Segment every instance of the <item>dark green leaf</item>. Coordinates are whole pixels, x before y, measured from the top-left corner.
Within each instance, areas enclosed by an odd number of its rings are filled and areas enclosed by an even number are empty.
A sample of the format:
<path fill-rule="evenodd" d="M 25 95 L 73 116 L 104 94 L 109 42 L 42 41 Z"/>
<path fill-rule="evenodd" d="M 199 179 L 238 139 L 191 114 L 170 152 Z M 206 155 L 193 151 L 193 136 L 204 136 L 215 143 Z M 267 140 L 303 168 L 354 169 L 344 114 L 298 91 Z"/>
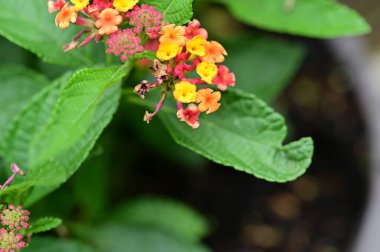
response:
<path fill-rule="evenodd" d="M 32 97 L 40 91 L 43 87 L 48 85 L 49 81 L 43 76 L 29 69 L 19 66 L 4 66 L 0 68 L 0 109 L 0 142 L 1 142 L 6 130 L 12 122 L 12 120 L 29 101 Z"/>
<path fill-rule="evenodd" d="M 48 217 L 43 217 L 45 218 L 41 218 L 31 223 L 30 227 L 28 229 L 28 233 L 34 233 L 32 234 L 38 233 L 45 232 L 55 228 L 62 224 L 62 220 L 58 218 Z"/>
<path fill-rule="evenodd" d="M 112 174 L 109 171 L 110 165 L 113 161 L 114 155 L 112 151 L 112 147 L 113 142 L 102 141 L 98 142 L 96 146 L 82 166 L 80 170 L 74 175 L 72 179 L 73 197 L 78 201 L 82 214 L 82 219 L 96 219 L 104 213 L 109 211 L 107 207 L 110 200 L 109 193 L 109 187 L 112 182 L 111 179 Z M 94 156 L 95 152 L 99 155 Z"/>
<path fill-rule="evenodd" d="M 33 237 L 31 242 L 28 248 L 24 249 L 23 250 L 23 251 L 30 252 L 93 252 L 94 250 L 90 247 L 78 241 L 77 241 L 70 239 L 62 239 L 50 237 Z"/>
<path fill-rule="evenodd" d="M 208 252 L 209 250 L 202 246 L 197 244 L 193 244 L 176 238 L 164 232 L 158 231 L 160 230 L 132 227 L 128 227 L 118 224 L 110 224 L 98 225 L 96 228 L 92 227 L 93 228 L 86 227 L 84 230 L 82 227 L 80 231 L 77 227 L 76 233 L 80 232 L 79 236 L 81 236 L 90 241 L 102 252 L 117 252 L 124 251 L 147 252 Z"/>
<path fill-rule="evenodd" d="M 207 234 L 208 230 L 207 223 L 203 217 L 187 206 L 179 202 L 169 199 L 161 198 L 144 197 L 135 200 L 118 209 L 116 213 L 111 218 L 119 223 L 124 223 L 130 225 L 135 225 L 150 228 L 156 228 L 171 233 L 172 235 L 188 241 L 200 241 Z"/>
<path fill-rule="evenodd" d="M 212 0 L 225 4 L 236 18 L 243 22 L 266 29 L 281 32 L 320 38 L 333 38 L 341 36 L 360 35 L 368 33 L 370 28 L 366 21 L 359 15 L 348 7 L 333 0 L 296 0 L 292 1 L 284 0 L 272 0 L 268 1 L 260 0 Z M 287 6 L 286 2 L 294 2 L 294 6 Z"/>
<path fill-rule="evenodd" d="M 229 55 L 226 59 L 226 65 L 235 73 L 238 85 L 235 87 L 241 90 L 253 93 L 260 98 L 266 101 L 273 101 L 288 83 L 300 66 L 301 65 L 305 50 L 300 44 L 278 40 L 272 38 L 259 36 L 243 38 L 239 42 L 231 44 L 231 46 L 227 46 Z"/>
<path fill-rule="evenodd" d="M 54 22 L 55 14 L 50 14 L 47 9 L 47 0 L 34 0 L 30 1 L 18 0 L 2 1 L 1 5 L 0 20 L 0 35 L 2 35 L 14 43 L 36 54 L 43 59 L 51 63 L 74 66 L 90 65 L 94 63 L 91 54 L 91 48 L 87 46 L 84 48 L 78 49 L 65 53 L 63 50 L 63 46 L 71 41 L 79 30 L 75 27 L 71 27 L 63 31 L 56 27 Z"/>

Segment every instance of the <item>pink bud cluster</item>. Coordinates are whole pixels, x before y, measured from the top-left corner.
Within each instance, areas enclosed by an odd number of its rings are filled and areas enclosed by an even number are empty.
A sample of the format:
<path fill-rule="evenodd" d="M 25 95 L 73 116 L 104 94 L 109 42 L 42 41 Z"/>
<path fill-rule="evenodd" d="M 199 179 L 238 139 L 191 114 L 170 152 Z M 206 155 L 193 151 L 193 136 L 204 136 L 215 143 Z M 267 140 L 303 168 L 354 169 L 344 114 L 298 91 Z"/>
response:
<path fill-rule="evenodd" d="M 8 208 L 3 210 L 0 216 L 1 223 L 3 226 L 7 226 L 10 230 L 15 230 L 20 231 L 21 229 L 25 229 L 29 227 L 28 221 L 29 219 L 30 212 L 27 210 L 23 210 L 21 206 L 15 207 L 14 205 L 10 204 Z"/>
<path fill-rule="evenodd" d="M 15 234 L 14 231 L 9 231 L 1 227 L 0 232 L 0 252 L 14 252 L 15 250 L 19 250 L 26 247 L 26 243 L 23 240 L 23 236 L 20 234 Z"/>
<path fill-rule="evenodd" d="M 140 37 L 137 36 L 132 30 L 133 29 L 127 29 L 123 30 L 120 30 L 115 33 L 111 34 L 109 38 L 107 39 L 106 43 L 108 46 L 107 53 L 110 54 L 120 55 L 120 57 L 122 61 L 126 61 L 128 60 L 128 56 L 132 56 L 137 53 L 143 51 L 143 47 L 140 45 L 141 41 Z"/>
<path fill-rule="evenodd" d="M 139 34 L 144 30 L 149 38 L 154 39 L 158 38 L 162 23 L 163 16 L 162 13 L 158 12 L 153 6 L 149 6 L 144 4 L 140 7 L 136 5 L 132 11 L 127 13 L 127 18 L 130 19 L 129 23 L 134 27 L 133 31 L 137 34 Z"/>
<path fill-rule="evenodd" d="M 24 209 L 20 206 L 15 206 L 11 204 L 7 208 L 3 209 L 0 215 L 0 219 L 2 227 L 0 230 L 0 252 L 13 252 L 22 248 L 25 248 L 27 244 L 23 239 L 24 238 L 22 232 L 29 227 L 29 222 L 28 224 L 30 212 Z"/>

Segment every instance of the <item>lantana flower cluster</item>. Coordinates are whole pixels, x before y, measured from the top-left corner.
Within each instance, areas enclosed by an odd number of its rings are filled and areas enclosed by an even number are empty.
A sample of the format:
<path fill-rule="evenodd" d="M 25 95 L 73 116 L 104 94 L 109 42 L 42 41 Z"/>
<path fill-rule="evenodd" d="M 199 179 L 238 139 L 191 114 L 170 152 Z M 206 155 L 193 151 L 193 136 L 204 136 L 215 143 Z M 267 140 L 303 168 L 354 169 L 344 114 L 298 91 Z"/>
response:
<path fill-rule="evenodd" d="M 215 41 L 208 41 L 208 32 L 203 28 L 198 20 L 193 20 L 186 26 L 179 26 L 172 24 L 166 25 L 162 27 L 158 41 L 158 47 L 155 54 L 157 59 L 154 63 L 154 68 L 156 80 L 154 83 L 141 82 L 134 90 L 144 98 L 146 92 L 153 87 L 163 86 L 163 91 L 161 100 L 153 113 L 146 112 L 144 120 L 149 122 L 158 111 L 165 100 L 168 92 L 172 92 L 175 101 L 177 105 L 177 115 L 178 119 L 185 122 L 194 129 L 199 127 L 200 123 L 198 119 L 200 113 L 210 114 L 218 110 L 221 105 L 221 92 L 216 90 L 226 91 L 229 86 L 235 86 L 235 77 L 223 63 L 228 53 L 221 44 Z"/>
<path fill-rule="evenodd" d="M 9 206 L 3 209 L 0 215 L 0 219 L 2 227 L 0 230 L 0 252 L 13 252 L 21 249 L 26 247 L 27 243 L 25 242 L 25 238 L 22 232 L 29 227 L 29 223 L 28 223 L 30 212 L 22 208 L 22 206 L 15 206 L 11 204 Z"/>
<path fill-rule="evenodd" d="M 135 87 L 134 91 L 143 99 L 150 90 L 158 88 L 161 90 L 161 98 L 156 107 L 155 111 L 151 113 L 147 111 L 143 120 L 149 123 L 158 112 L 171 93 L 177 106 L 177 116 L 180 121 L 184 121 L 194 129 L 199 127 L 200 123 L 198 118 L 201 113 L 210 114 L 218 110 L 221 105 L 221 91 L 225 91 L 230 86 L 235 86 L 235 76 L 223 63 L 228 53 L 219 42 L 208 40 L 208 31 L 203 28 L 198 20 L 193 20 L 185 26 L 170 24 L 163 21 L 163 14 L 157 11 L 154 7 L 143 4 L 139 7 L 138 0 L 72 0 L 68 3 L 64 0 L 49 0 L 48 5 L 50 13 L 57 12 L 55 21 L 57 26 L 62 29 L 69 27 L 70 23 L 85 27 L 63 50 L 68 50 L 85 45 L 93 39 L 100 41 L 103 37 L 107 46 L 106 52 L 120 57 L 121 61 L 126 61 L 137 53 L 150 52 L 155 58 L 146 59 L 153 69 L 154 82 L 143 81 Z M 77 42 L 84 34 L 89 34 L 81 43 Z"/>

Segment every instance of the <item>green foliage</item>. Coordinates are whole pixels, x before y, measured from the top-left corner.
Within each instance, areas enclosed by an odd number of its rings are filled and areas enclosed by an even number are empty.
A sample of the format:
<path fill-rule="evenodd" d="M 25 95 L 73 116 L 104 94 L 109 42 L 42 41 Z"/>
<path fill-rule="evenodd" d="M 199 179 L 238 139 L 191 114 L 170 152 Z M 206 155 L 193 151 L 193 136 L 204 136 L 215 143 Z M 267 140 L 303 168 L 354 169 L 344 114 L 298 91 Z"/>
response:
<path fill-rule="evenodd" d="M 66 53 L 63 50 L 63 46 L 71 41 L 75 35 L 79 30 L 72 27 L 64 31 L 56 27 L 54 22 L 55 14 L 50 14 L 47 10 L 47 0 L 41 0 L 25 1 L 23 0 L 14 0 L 10 1 L 2 1 L 1 6 L 2 10 L 0 13 L 0 34 L 19 46 L 31 51 L 46 61 L 51 63 L 74 66 L 91 65 L 95 63 L 93 60 L 93 52 L 90 47 L 71 51 Z"/>
<path fill-rule="evenodd" d="M 144 197 L 135 200 L 117 209 L 116 213 L 113 215 L 112 220 L 117 221 L 117 223 L 122 223 L 135 226 L 155 228 L 171 233 L 172 235 L 191 242 L 196 242 L 201 240 L 207 233 L 208 229 L 206 221 L 203 217 L 187 206 L 179 202 L 173 200 L 161 198 Z"/>
<path fill-rule="evenodd" d="M 265 101 L 273 101 L 288 83 L 300 66 L 304 57 L 305 53 L 304 47 L 297 43 L 284 41 L 268 37 L 256 35 L 256 36 L 240 38 L 227 45 L 229 55 L 226 59 L 226 65 L 235 73 L 237 81 L 237 88 L 254 94 Z"/>
<path fill-rule="evenodd" d="M 2 149 L 8 162 L 14 161 L 20 164 L 27 173 L 25 179 L 13 189 L 3 190 L 0 195 L 11 194 L 16 190 L 21 188 L 25 189 L 34 186 L 33 190 L 24 204 L 32 203 L 64 182 L 75 172 L 86 157 L 100 134 L 111 119 L 113 114 L 117 107 L 120 94 L 120 86 L 116 84 L 128 71 L 128 63 L 125 68 L 105 68 L 80 70 L 69 79 L 67 74 L 40 92 L 18 116 L 7 133 Z"/>
<path fill-rule="evenodd" d="M 182 203 L 163 198 L 142 197 L 116 208 L 111 217 L 103 218 L 109 211 L 111 183 L 108 179 L 116 175 L 107 169 L 116 162 L 111 147 L 112 141 L 104 145 L 107 149 L 95 158 L 89 154 L 100 135 L 111 120 L 118 107 L 122 89 L 121 79 L 129 74 L 135 60 L 143 58 L 155 60 L 155 53 L 146 51 L 137 54 L 122 66 L 94 68 L 93 64 L 99 64 L 99 53 L 90 46 L 65 53 L 62 47 L 73 39 L 78 30 L 74 25 L 63 31 L 53 25 L 55 14 L 47 13 L 47 0 L 12 0 L 1 3 L 0 22 L 0 35 L 12 42 L 34 53 L 47 62 L 72 67 L 93 67 L 66 73 L 51 83 L 45 76 L 21 66 L 1 66 L 0 72 L 0 150 L 2 161 L 6 166 L 15 161 L 26 173 L 25 177 L 17 176 L 10 186 L 0 192 L 0 202 L 18 204 L 28 207 L 67 181 L 88 158 L 81 173 L 70 182 L 70 193 L 65 192 L 67 198 L 54 201 L 59 212 L 64 215 L 78 208 L 82 221 L 104 219 L 97 226 L 88 226 L 74 222 L 68 224 L 70 235 L 82 240 L 33 237 L 31 244 L 25 251 L 74 252 L 117 252 L 121 251 L 144 252 L 208 252 L 200 243 L 209 230 L 206 220 L 198 213 Z M 236 89 L 223 94 L 221 110 L 200 119 L 202 125 L 195 131 L 176 117 L 176 110 L 166 104 L 158 114 L 171 135 L 177 143 L 211 160 L 269 181 L 282 182 L 293 180 L 303 174 L 312 161 L 313 143 L 310 137 L 284 144 L 287 131 L 284 119 L 261 100 L 272 101 L 290 80 L 301 64 L 305 51 L 301 45 L 262 36 L 247 36 L 232 42 L 225 64 L 237 75 Z M 371 28 L 356 12 L 333 0 L 296 0 L 294 6 L 288 5 L 293 1 L 283 0 L 212 0 L 226 5 L 237 19 L 247 24 L 274 31 L 319 38 L 330 38 L 367 33 Z M 179 25 L 189 22 L 193 15 L 192 0 L 141 0 L 164 14 L 165 21 Z M 156 140 L 157 152 L 164 150 L 182 161 L 192 157 L 165 146 L 165 136 L 161 135 L 161 128 L 153 129 L 148 126 L 134 122 L 147 140 L 152 146 Z M 37 233 L 54 229 L 62 223 L 61 219 L 46 217 L 35 220 L 27 231 Z M 13 55 L 24 56 L 24 61 L 36 68 L 42 62 L 34 62 L 34 58 L 22 51 L 4 57 L 9 60 Z M 60 67 L 46 64 L 43 68 L 47 76 L 56 76 L 65 71 Z M 128 101 L 140 105 L 154 107 L 156 103 L 141 99 L 135 94 L 127 97 Z M 122 149 L 129 158 L 140 149 L 132 144 L 129 149 Z M 136 84 L 140 81 L 128 76 L 130 81 Z M 116 121 L 115 137 L 120 134 Z M 130 171 L 128 181 L 132 181 L 134 173 Z M 124 87 L 126 95 L 131 87 Z M 13 62 L 24 62 L 15 58 Z"/>
<path fill-rule="evenodd" d="M 31 225 L 28 230 L 29 233 L 34 233 L 32 234 L 38 233 L 45 232 L 55 228 L 62 224 L 62 220 L 58 218 L 48 217 L 43 217 L 45 218 L 41 218 L 31 223 Z"/>
<path fill-rule="evenodd" d="M 97 250 L 101 252 L 118 252 L 122 251 L 155 252 L 208 252 L 209 250 L 200 245 L 180 240 L 164 232 L 150 228 L 144 228 L 130 227 L 113 223 L 108 223 L 100 226 L 92 227 L 86 227 L 76 228 L 75 232 L 80 236 L 94 244 Z"/>
<path fill-rule="evenodd" d="M 197 153 L 216 162 L 254 175 L 259 178 L 275 182 L 284 182 L 293 180 L 303 174 L 310 164 L 313 153 L 313 143 L 311 138 L 304 138 L 283 146 L 282 143 L 286 135 L 286 127 L 283 118 L 254 95 L 230 92 L 223 96 L 223 105 L 217 113 L 201 118 L 201 126 L 195 130 L 178 123 L 174 109 L 167 109 L 160 112 L 160 117 L 177 143 L 192 150 Z M 134 102 L 138 102 L 133 97 L 129 99 Z"/>
<path fill-rule="evenodd" d="M 156 9 L 164 15 L 164 20 L 168 22 L 168 23 L 177 24 L 184 24 L 188 22 L 189 22 L 193 15 L 193 13 L 192 4 L 193 0 L 142 0 L 141 3 L 143 3 L 156 7 Z"/>
<path fill-rule="evenodd" d="M 61 239 L 50 237 L 33 237 L 29 247 L 25 249 L 23 249 L 23 251 L 30 252 L 93 252 L 94 250 L 90 247 L 78 241 L 69 239 Z"/>
<path fill-rule="evenodd" d="M 0 87 L 0 135 L 0 142 L 1 142 L 5 132 L 11 123 L 15 115 L 25 106 L 29 99 L 37 93 L 44 87 L 48 85 L 49 81 L 44 76 L 24 67 L 16 65 L 10 66 L 2 66 L 0 69 L 0 80 L 1 78 Z"/>
<path fill-rule="evenodd" d="M 225 4 L 236 18 L 243 22 L 270 30 L 305 36 L 321 38 L 333 38 L 341 36 L 361 35 L 369 32 L 370 28 L 366 21 L 354 11 L 347 7 L 333 0 L 299 0 L 295 1 L 294 6 L 287 6 L 287 0 L 272 0 L 268 1 L 258 0 L 211 0 Z"/>

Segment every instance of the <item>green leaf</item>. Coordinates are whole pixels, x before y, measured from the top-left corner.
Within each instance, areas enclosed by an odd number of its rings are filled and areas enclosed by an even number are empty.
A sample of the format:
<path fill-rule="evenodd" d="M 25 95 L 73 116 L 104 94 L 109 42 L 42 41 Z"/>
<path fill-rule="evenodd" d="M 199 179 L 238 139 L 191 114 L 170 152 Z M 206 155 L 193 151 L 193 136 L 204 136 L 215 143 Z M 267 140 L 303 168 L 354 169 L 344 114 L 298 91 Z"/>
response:
<path fill-rule="evenodd" d="M 238 84 L 235 88 L 252 93 L 266 101 L 273 101 L 280 93 L 289 82 L 301 65 L 305 52 L 304 47 L 297 43 L 284 41 L 268 37 L 260 36 L 241 38 L 238 43 L 231 43 L 231 47 L 227 45 L 229 55 L 226 59 L 226 65 L 235 73 Z"/>
<path fill-rule="evenodd" d="M 0 13 L 0 34 L 19 46 L 31 51 L 46 61 L 51 63 L 74 66 L 92 65 L 94 63 L 91 54 L 91 47 L 88 46 L 65 53 L 63 50 L 63 46 L 71 41 L 79 30 L 72 26 L 63 31 L 56 27 L 54 22 L 55 14 L 50 14 L 47 9 L 47 0 L 41 0 L 25 1 L 23 0 L 14 0 L 10 1 L 2 1 L 1 6 L 2 10 Z"/>
<path fill-rule="evenodd" d="M 166 233 L 159 230 L 124 226 L 119 224 L 109 223 L 107 224 L 99 225 L 95 227 L 82 227 L 80 228 L 76 227 L 74 233 L 93 243 L 98 250 L 102 252 L 117 252 L 124 251 L 147 252 L 206 252 L 210 251 L 201 245 L 195 244 L 178 239 Z"/>
<path fill-rule="evenodd" d="M 141 3 L 146 4 L 153 6 L 160 12 L 164 15 L 164 20 L 171 24 L 177 24 L 179 25 L 188 23 L 193 16 L 193 12 L 192 5 L 193 0 L 142 0 Z"/>
<path fill-rule="evenodd" d="M 33 222 L 32 223 L 28 229 L 28 232 L 31 233 L 36 234 L 34 233 L 39 233 L 48 231 L 57 227 L 62 224 L 62 220 L 58 218 L 48 217 L 43 217 L 45 218 L 41 218 Z"/>
<path fill-rule="evenodd" d="M 66 181 L 78 168 L 92 148 L 100 134 L 110 121 L 117 107 L 121 91 L 118 82 L 129 71 L 129 63 L 122 68 L 109 68 L 87 69 L 81 70 L 74 74 L 69 80 L 67 75 L 61 78 L 40 93 L 19 115 L 8 132 L 2 147 L 7 162 L 17 162 L 28 174 L 20 184 L 13 185 L 7 189 L 0 192 L 0 197 L 21 188 L 25 191 L 28 187 L 35 186 L 23 205 L 31 204 Z"/>
<path fill-rule="evenodd" d="M 22 64 L 28 64 L 28 60 L 30 60 L 30 56 L 31 56 L 30 52 L 29 52 L 22 48 L 12 43 L 8 40 L 1 36 L 0 37 L 0 49 L 1 59 L 0 65 L 17 64 L 17 65 Z"/>
<path fill-rule="evenodd" d="M 287 0 L 272 0 L 268 1 L 258 0 L 212 0 L 226 5 L 237 19 L 248 24 L 257 26 L 265 29 L 299 35 L 321 38 L 333 38 L 341 36 L 361 35 L 370 32 L 370 27 L 364 19 L 353 10 L 344 5 L 332 0 L 295 0 L 294 6 L 286 7 Z"/>
<path fill-rule="evenodd" d="M 104 97 L 108 90 L 124 76 L 126 72 L 119 70 L 119 66 L 105 69 L 101 68 L 97 69 L 88 69 L 76 72 L 73 76 L 66 84 L 61 91 L 49 121 L 46 125 L 42 125 L 31 144 L 31 157 L 30 165 L 32 166 L 45 161 L 51 157 L 69 148 L 67 147 L 76 143 L 81 136 L 85 135 L 92 120 L 100 102 Z"/>
<path fill-rule="evenodd" d="M 196 212 L 187 206 L 179 202 L 170 199 L 147 197 L 139 198 L 117 209 L 116 213 L 113 215 L 112 220 L 129 225 L 133 225 L 150 228 L 156 228 L 172 234 L 172 235 L 188 241 L 194 242 L 199 241 L 208 233 L 208 228 L 206 220 Z"/>
<path fill-rule="evenodd" d="M 6 130 L 11 124 L 13 119 L 36 93 L 49 84 L 49 81 L 44 76 L 24 67 L 14 65 L 12 66 L 2 66 L 0 69 L 0 109 L 0 142 L 1 142 Z"/>
<path fill-rule="evenodd" d="M 38 131 L 41 125 L 45 125 L 49 119 L 60 91 L 63 86 L 68 80 L 71 73 L 67 73 L 42 90 L 34 97 L 31 100 L 17 116 L 7 132 L 5 134 L 4 142 L 1 143 L 1 148 L 4 153 L 6 153 L 6 158 L 9 162 L 16 161 L 24 171 L 28 167 L 30 156 L 29 158 L 30 144 L 34 136 Z"/>
<path fill-rule="evenodd" d="M 94 250 L 90 247 L 78 241 L 70 239 L 62 239 L 50 237 L 32 237 L 30 245 L 26 248 L 21 251 L 32 252 L 93 252 Z"/>
<path fill-rule="evenodd" d="M 285 138 L 287 130 L 283 118 L 254 95 L 231 91 L 223 94 L 221 109 L 214 113 L 200 118 L 201 125 L 198 129 L 194 130 L 176 118 L 176 109 L 165 107 L 160 111 L 159 115 L 176 142 L 213 161 L 248 173 L 272 182 L 284 182 L 293 180 L 303 174 L 310 164 L 313 152 L 313 143 L 311 138 L 304 138 L 286 145 L 281 144 Z M 148 102 L 139 100 L 135 96 L 127 98 L 132 102 L 139 104 L 144 104 Z M 154 106 L 154 102 L 149 105 Z"/>

